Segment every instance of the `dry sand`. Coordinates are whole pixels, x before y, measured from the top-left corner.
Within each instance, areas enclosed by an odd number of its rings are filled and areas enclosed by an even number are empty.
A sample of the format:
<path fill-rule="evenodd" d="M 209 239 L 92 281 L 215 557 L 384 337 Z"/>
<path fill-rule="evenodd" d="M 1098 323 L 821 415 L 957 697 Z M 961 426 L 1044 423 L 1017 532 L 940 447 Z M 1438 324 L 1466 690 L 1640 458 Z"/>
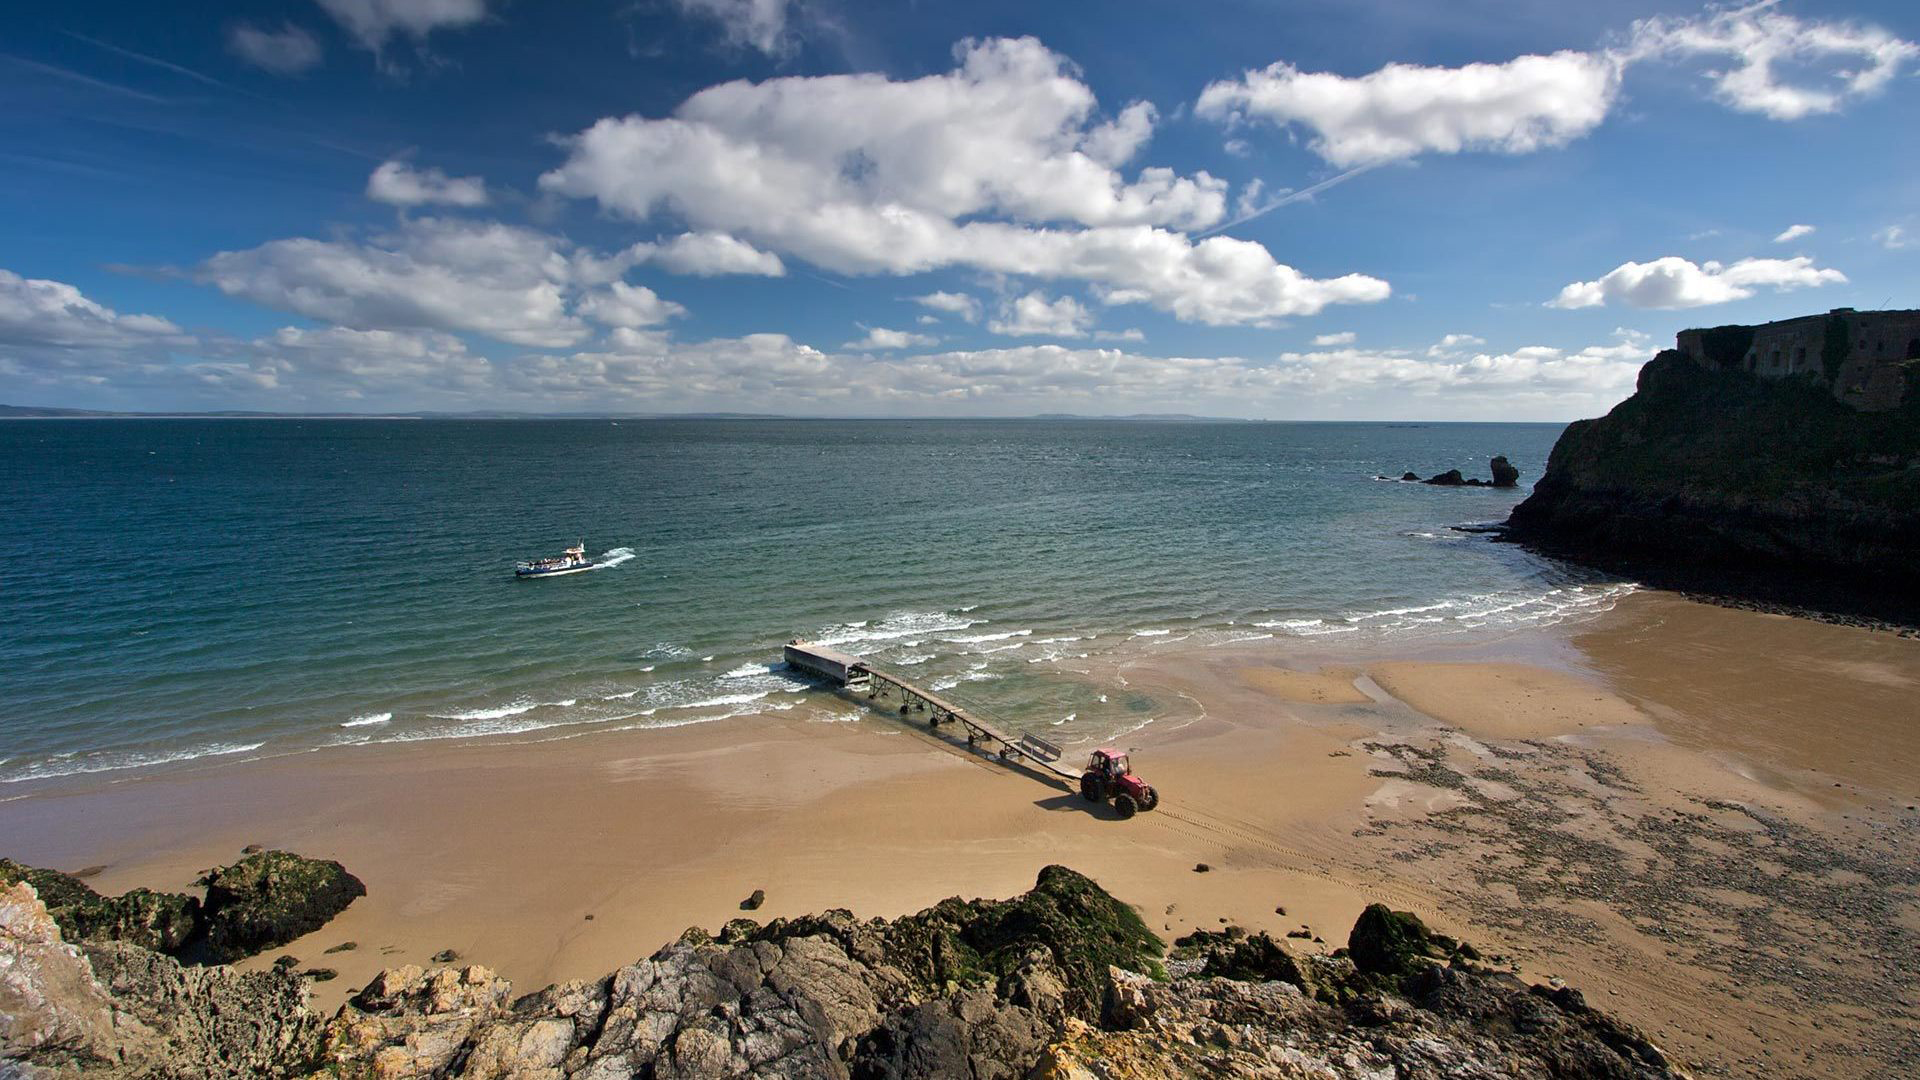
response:
<path fill-rule="evenodd" d="M 316 1004 L 329 1009 L 382 968 L 451 949 L 532 989 L 559 979 L 596 976 L 650 952 L 690 925 L 718 927 L 756 887 L 768 896 L 756 919 L 846 906 L 862 916 L 905 914 L 948 896 L 1011 896 L 1049 862 L 1072 864 L 1140 908 L 1164 937 L 1227 922 L 1276 934 L 1306 930 L 1300 949 L 1336 948 L 1363 904 L 1379 899 L 1514 961 L 1529 978 L 1562 977 L 1708 1074 L 1857 1076 L 1911 1073 L 1916 1053 L 1920 872 L 1914 849 L 1920 754 L 1910 688 L 1920 684 L 1920 642 L 1637 594 L 1561 649 L 1507 643 L 1508 652 L 1568 658 L 1559 668 L 1511 663 L 1487 646 L 1427 657 L 1308 657 L 1283 639 L 1212 650 L 1149 650 L 1090 676 L 1187 704 L 1128 738 L 1138 770 L 1164 793 L 1162 809 L 1122 822 L 1063 788 L 881 714 L 853 723 L 810 723 L 781 716 L 536 743 L 349 749 L 70 787 L 0 804 L 0 850 L 29 863 L 70 868 L 104 864 L 96 888 L 179 888 L 252 842 L 342 860 L 370 892 L 320 932 L 248 963 L 288 954 L 341 975 L 316 987 Z"/>

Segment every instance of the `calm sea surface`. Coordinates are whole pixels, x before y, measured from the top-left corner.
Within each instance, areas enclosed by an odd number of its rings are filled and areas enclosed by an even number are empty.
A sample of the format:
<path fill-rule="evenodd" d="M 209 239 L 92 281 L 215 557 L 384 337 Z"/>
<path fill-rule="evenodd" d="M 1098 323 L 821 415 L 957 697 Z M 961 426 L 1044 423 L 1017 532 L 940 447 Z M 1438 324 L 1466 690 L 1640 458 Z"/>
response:
<path fill-rule="evenodd" d="M 1482 477 L 1497 452 L 1537 480 L 1559 425 L 1225 424 L 1082 421 L 453 421 L 99 420 L 0 422 L 0 784 L 185 761 L 300 752 L 321 745 L 510 736 L 524 739 L 705 722 L 771 708 L 826 723 L 857 712 L 774 671 L 780 643 L 799 634 L 877 657 L 1000 715 L 1073 741 L 1138 727 L 1155 704 L 1074 678 L 1104 650 L 1279 636 L 1396 640 L 1483 633 L 1589 617 L 1608 608 L 1625 587 L 1448 528 L 1501 519 L 1521 493 L 1380 483 L 1374 474 L 1459 468 Z M 544 582 L 512 579 L 515 559 L 555 553 L 582 538 L 606 568 Z"/>

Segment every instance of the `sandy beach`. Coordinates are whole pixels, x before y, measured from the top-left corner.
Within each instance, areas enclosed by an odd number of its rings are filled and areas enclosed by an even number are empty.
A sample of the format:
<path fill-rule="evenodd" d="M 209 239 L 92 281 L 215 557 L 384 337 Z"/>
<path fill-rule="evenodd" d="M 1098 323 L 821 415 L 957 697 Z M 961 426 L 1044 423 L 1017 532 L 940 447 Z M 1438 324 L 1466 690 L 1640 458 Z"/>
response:
<path fill-rule="evenodd" d="M 285 954 L 340 974 L 314 987 L 315 1005 L 330 1010 L 381 969 L 451 949 L 531 990 L 560 979 L 595 977 L 652 951 L 690 925 L 717 927 L 762 888 L 761 920 L 843 906 L 864 917 L 906 914 L 948 896 L 1006 896 L 1026 889 L 1046 863 L 1073 865 L 1137 907 L 1164 937 L 1225 922 L 1285 935 L 1300 949 L 1333 950 L 1366 902 L 1385 901 L 1515 964 L 1530 979 L 1565 979 L 1705 1075 L 1894 1076 L 1920 1061 L 1920 853 L 1920 728 L 1912 702 L 1920 677 L 1920 643 L 1891 635 L 1721 608 L 1643 591 L 1594 622 L 1514 639 L 1357 657 L 1283 638 L 1205 649 L 1146 645 L 1085 677 L 1173 705 L 1122 743 L 1165 800 L 1160 810 L 1124 822 L 1062 788 L 878 711 L 853 723 L 806 722 L 780 713 L 703 725 L 538 742 L 345 748 L 119 779 L 79 779 L 0 802 L 0 852 L 28 863 L 81 872 L 104 893 L 140 886 L 177 889 L 254 843 L 342 861 L 369 893 L 318 933 L 247 962 L 260 967 Z"/>

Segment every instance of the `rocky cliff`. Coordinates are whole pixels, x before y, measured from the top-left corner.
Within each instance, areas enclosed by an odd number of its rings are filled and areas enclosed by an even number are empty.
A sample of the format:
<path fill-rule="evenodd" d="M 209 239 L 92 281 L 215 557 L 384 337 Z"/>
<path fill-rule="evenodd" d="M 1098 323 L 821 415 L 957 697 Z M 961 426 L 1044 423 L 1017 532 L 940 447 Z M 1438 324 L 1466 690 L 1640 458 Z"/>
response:
<path fill-rule="evenodd" d="M 1577 992 L 1534 987 L 1477 962 L 1474 950 L 1428 932 L 1414 917 L 1375 906 L 1360 919 L 1342 956 L 1295 955 L 1268 937 L 1229 930 L 1184 938 L 1170 954 L 1131 909 L 1073 870 L 1050 865 L 1027 894 L 1005 901 L 953 899 L 899 920 L 859 920 L 844 910 L 763 925 L 739 918 L 713 936 L 700 930 L 599 980 L 564 983 L 515 1000 L 509 983 L 484 968 L 384 971 L 325 1024 L 305 1006 L 290 973 L 183 968 L 173 959 L 118 942 L 81 950 L 60 941 L 58 927 L 25 883 L 0 893 L 0 1076 L 236 1076 L 624 1078 L 631 1077 L 895 1078 L 1310 1077 L 1432 1076 L 1646 1078 L 1680 1076 L 1641 1035 L 1587 1007 Z"/>
<path fill-rule="evenodd" d="M 1704 365 L 1670 349 L 1643 367 L 1635 394 L 1604 417 L 1572 423 L 1552 451 L 1544 477 L 1508 521 L 1508 537 L 1563 557 L 1629 573 L 1653 584 L 1763 602 L 1866 615 L 1912 625 L 1920 619 L 1920 395 L 1908 394 L 1897 408 L 1868 412 L 1845 405 L 1814 377 L 1760 378 L 1741 370 Z"/>

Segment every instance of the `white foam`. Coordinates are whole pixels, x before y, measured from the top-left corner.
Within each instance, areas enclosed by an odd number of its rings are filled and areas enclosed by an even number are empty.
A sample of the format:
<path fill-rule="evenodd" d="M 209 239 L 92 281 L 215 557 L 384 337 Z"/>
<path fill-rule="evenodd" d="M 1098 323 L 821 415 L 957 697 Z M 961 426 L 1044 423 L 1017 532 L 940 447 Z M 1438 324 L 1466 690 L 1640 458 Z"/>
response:
<path fill-rule="evenodd" d="M 719 696 L 690 702 L 669 704 L 663 707 L 677 709 L 687 709 L 706 708 L 746 704 L 760 701 L 768 696 L 771 691 L 764 690 L 759 692 Z"/>
<path fill-rule="evenodd" d="M 837 625 L 824 629 L 810 639 L 813 643 L 833 647 L 841 647 L 885 641 L 894 641 L 962 630 L 977 624 L 976 620 L 961 618 L 946 613 L 898 612 L 885 617 L 876 624 L 868 620 Z"/>
<path fill-rule="evenodd" d="M 31 765 L 0 778 L 0 782 L 9 783 L 147 767 L 178 763 L 209 757 L 239 754 L 261 749 L 265 742 L 243 744 L 217 743 L 178 750 L 143 754 L 132 752 L 110 752 L 78 757 L 72 753 L 53 755 L 46 761 Z"/>
<path fill-rule="evenodd" d="M 974 644 L 1007 640 L 1017 637 L 1028 637 L 1034 632 L 1030 629 L 975 635 L 948 637 L 941 639 L 950 643 L 961 644 Z"/>
<path fill-rule="evenodd" d="M 606 552 L 596 560 L 596 569 L 606 569 L 616 567 L 634 558 L 636 553 L 629 547 L 617 547 Z"/>
<path fill-rule="evenodd" d="M 551 702 L 534 702 L 523 699 L 501 706 L 461 711 L 447 714 L 431 714 L 434 718 L 458 721 L 487 721 L 508 718 L 543 708 L 568 708 L 577 704 L 577 699 L 569 698 Z"/>
<path fill-rule="evenodd" d="M 385 724 L 391 721 L 393 717 L 391 711 L 359 715 L 341 723 L 339 726 L 343 728 L 352 728 Z"/>
<path fill-rule="evenodd" d="M 952 690 L 964 682 L 987 681 L 1000 679 L 1001 675 L 977 670 L 973 670 L 954 676 L 943 677 L 932 682 L 930 688 L 936 691 Z"/>
<path fill-rule="evenodd" d="M 1433 604 L 1400 608 L 1386 609 L 1379 611 L 1349 614 L 1348 618 L 1355 622 L 1376 619 L 1415 614 L 1448 609 L 1455 606 L 1455 600 L 1443 600 Z"/>
<path fill-rule="evenodd" d="M 719 676 L 723 679 L 739 679 L 763 676 L 770 674 L 780 665 L 761 663 L 748 663 L 739 666 Z"/>
<path fill-rule="evenodd" d="M 1141 637 L 1156 637 L 1168 635 L 1172 633 L 1172 629 L 1135 629 L 1132 636 Z"/>

